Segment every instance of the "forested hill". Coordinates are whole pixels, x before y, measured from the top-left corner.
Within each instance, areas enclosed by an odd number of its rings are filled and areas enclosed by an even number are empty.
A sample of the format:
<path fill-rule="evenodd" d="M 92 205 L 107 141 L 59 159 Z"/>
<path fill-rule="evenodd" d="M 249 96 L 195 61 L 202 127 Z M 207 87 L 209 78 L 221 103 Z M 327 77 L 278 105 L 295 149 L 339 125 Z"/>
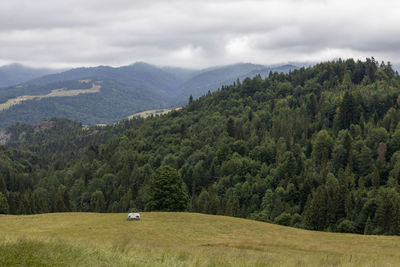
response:
<path fill-rule="evenodd" d="M 297 67 L 290 65 L 271 67 L 246 63 L 242 63 L 201 70 L 185 69 L 166 67 L 159 67 L 140 62 L 131 65 L 114 68 L 106 66 L 87 68 L 78 68 L 55 74 L 48 75 L 14 86 L 0 88 L 0 130 L 17 122 L 26 123 L 36 123 L 51 117 L 61 117 L 80 122 L 86 125 L 111 124 L 126 118 L 133 114 L 148 110 L 182 106 L 187 104 L 187 100 L 191 94 L 195 97 L 201 96 L 209 91 L 213 92 L 224 84 L 230 84 L 238 78 L 242 80 L 247 77 L 253 77 L 257 75 L 265 76 L 271 71 L 286 72 Z M 2 79 L 0 67 L 0 80 Z"/>
<path fill-rule="evenodd" d="M 301 68 L 286 74 L 274 73 L 264 80 L 259 76 L 239 82 L 192 101 L 183 109 L 163 116 L 146 120 L 139 125 L 111 138 L 104 144 L 91 145 L 80 157 L 60 168 L 52 168 L 33 171 L 35 179 L 29 183 L 19 183 L 18 175 L 30 176 L 36 165 L 27 170 L 9 165 L 9 172 L 1 172 L 0 189 L 7 198 L 10 213 L 74 211 L 125 212 L 129 210 L 185 210 L 249 218 L 309 229 L 372 234 L 400 234 L 400 220 L 400 124 L 400 76 L 387 64 L 379 64 L 372 58 L 363 62 L 350 59 L 319 64 L 311 68 Z M 166 203 L 177 196 L 181 202 L 179 207 L 160 205 L 160 198 Z M 160 192 L 173 188 L 180 194 Z M 30 197 L 37 201 L 23 201 Z M 180 178 L 185 183 L 181 187 Z"/>
<path fill-rule="evenodd" d="M 137 128 L 143 121 L 143 119 L 137 119 L 125 120 L 111 126 L 103 126 L 85 127 L 80 123 L 66 119 L 58 118 L 52 118 L 33 125 L 24 124 L 18 123 L 3 130 L 0 133 L 6 136 L 3 143 L 10 147 L 21 150 L 28 150 L 37 154 L 39 166 L 46 169 L 52 162 L 57 169 L 62 168 L 67 164 L 71 164 L 75 160 L 79 161 L 81 156 L 86 150 L 89 147 L 102 144 L 112 137 L 122 133 L 128 129 Z"/>

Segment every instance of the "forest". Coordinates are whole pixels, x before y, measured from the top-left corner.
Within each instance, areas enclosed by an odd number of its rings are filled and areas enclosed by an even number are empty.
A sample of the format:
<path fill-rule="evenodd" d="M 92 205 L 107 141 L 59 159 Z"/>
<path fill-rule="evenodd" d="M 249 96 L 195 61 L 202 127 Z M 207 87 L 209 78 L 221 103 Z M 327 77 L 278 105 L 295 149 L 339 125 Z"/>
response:
<path fill-rule="evenodd" d="M 0 213 L 21 214 L 73 211 L 116 212 L 161 210 L 166 211 L 187 211 L 240 217 L 313 230 L 370 234 L 400 235 L 400 75 L 391 68 L 391 63 L 380 63 L 373 58 L 360 61 L 350 59 L 321 63 L 312 67 L 296 69 L 287 74 L 272 72 L 264 79 L 258 76 L 224 86 L 197 99 L 191 97 L 184 108 L 159 117 L 121 121 L 113 125 L 87 129 L 78 123 L 61 119 L 52 119 L 50 126 L 43 128 L 21 124 L 7 128 L 12 137 L 8 145 L 0 146 Z"/>

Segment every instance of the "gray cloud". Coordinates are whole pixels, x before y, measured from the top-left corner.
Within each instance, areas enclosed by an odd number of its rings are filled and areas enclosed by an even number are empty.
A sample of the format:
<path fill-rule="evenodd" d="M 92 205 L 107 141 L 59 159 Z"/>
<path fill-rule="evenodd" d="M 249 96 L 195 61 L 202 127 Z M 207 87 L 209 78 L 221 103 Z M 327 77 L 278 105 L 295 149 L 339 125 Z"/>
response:
<path fill-rule="evenodd" d="M 204 1 L 176 0 L 165 1 L 95 0 L 3 0 L 0 4 L 0 65 L 14 62 L 18 62 L 33 66 L 67 67 L 103 65 L 122 65 L 140 61 L 144 61 L 160 65 L 170 65 L 190 67 L 202 67 L 239 62 L 250 62 L 266 64 L 284 63 L 290 61 L 321 61 L 340 57 L 345 58 L 349 57 L 362 58 L 373 56 L 377 59 L 400 63 L 400 28 L 400 17 L 397 13 L 400 9 L 400 2 L 388 0 L 383 3 L 377 1 L 305 0 L 255 1 L 237 0 Z"/>

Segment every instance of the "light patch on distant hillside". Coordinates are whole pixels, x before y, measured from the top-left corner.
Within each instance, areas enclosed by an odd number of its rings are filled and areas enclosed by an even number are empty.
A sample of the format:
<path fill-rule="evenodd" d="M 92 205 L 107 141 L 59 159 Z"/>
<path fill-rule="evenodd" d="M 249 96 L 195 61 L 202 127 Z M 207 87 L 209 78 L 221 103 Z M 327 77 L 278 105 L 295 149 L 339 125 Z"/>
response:
<path fill-rule="evenodd" d="M 7 144 L 7 143 L 10 139 L 11 138 L 11 134 L 9 133 L 5 130 L 0 130 L 0 144 L 3 145 Z"/>
<path fill-rule="evenodd" d="M 129 116 L 128 115 L 128 119 L 137 118 L 139 117 L 144 118 L 150 117 L 152 115 L 154 116 L 159 115 L 163 115 L 167 114 L 172 111 L 177 110 L 183 109 L 181 108 L 183 107 L 179 107 L 177 108 L 163 109 L 159 109 L 149 110 L 133 114 Z"/>
<path fill-rule="evenodd" d="M 0 111 L 2 111 L 6 110 L 15 105 L 20 104 L 25 101 L 30 100 L 40 100 L 44 98 L 59 97 L 75 96 L 81 94 L 96 93 L 100 91 L 101 87 L 97 81 L 96 83 L 92 83 L 92 87 L 89 89 L 79 89 L 67 90 L 63 88 L 52 90 L 49 94 L 45 95 L 39 95 L 33 96 L 29 95 L 19 96 L 15 98 L 11 99 L 10 99 L 6 102 L 2 104 L 0 104 Z M 86 82 L 91 82 L 89 81 L 83 81 Z"/>

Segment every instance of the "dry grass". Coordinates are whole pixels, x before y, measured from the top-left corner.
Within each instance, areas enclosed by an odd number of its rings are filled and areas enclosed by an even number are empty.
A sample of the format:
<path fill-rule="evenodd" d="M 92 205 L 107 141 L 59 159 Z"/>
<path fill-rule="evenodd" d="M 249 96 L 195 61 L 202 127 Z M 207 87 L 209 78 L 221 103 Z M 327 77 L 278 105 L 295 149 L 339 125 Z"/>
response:
<path fill-rule="evenodd" d="M 133 114 L 129 116 L 128 115 L 128 119 L 137 118 L 139 117 L 144 118 L 150 117 L 152 115 L 154 116 L 159 115 L 163 115 L 167 114 L 172 111 L 177 110 L 183 109 L 180 106 L 179 108 L 163 109 L 159 109 L 149 110 Z"/>
<path fill-rule="evenodd" d="M 67 213 L 23 216 L 0 215 L 0 235 L 6 238 L 8 243 L 17 242 L 21 237 L 57 247 L 55 243 L 93 251 L 87 255 L 97 255 L 96 249 L 102 251 L 109 257 L 117 259 L 116 265 L 135 264 L 141 265 L 198 266 L 400 266 L 400 237 L 368 236 L 308 231 L 237 218 L 187 213 L 142 213 L 142 221 L 125 221 L 125 214 Z"/>
<path fill-rule="evenodd" d="M 7 100 L 7 102 L 0 104 L 0 111 L 6 110 L 15 105 L 21 104 L 23 102 L 29 100 L 39 100 L 44 98 L 57 97 L 75 96 L 80 94 L 95 93 L 99 92 L 101 88 L 102 87 L 98 84 L 93 83 L 92 88 L 88 89 L 82 89 L 66 90 L 62 88 L 53 90 L 48 94 L 44 95 L 39 95 L 33 96 L 29 95 L 19 96 L 15 98 Z M 82 80 L 81 82 L 87 82 L 86 80 Z"/>

